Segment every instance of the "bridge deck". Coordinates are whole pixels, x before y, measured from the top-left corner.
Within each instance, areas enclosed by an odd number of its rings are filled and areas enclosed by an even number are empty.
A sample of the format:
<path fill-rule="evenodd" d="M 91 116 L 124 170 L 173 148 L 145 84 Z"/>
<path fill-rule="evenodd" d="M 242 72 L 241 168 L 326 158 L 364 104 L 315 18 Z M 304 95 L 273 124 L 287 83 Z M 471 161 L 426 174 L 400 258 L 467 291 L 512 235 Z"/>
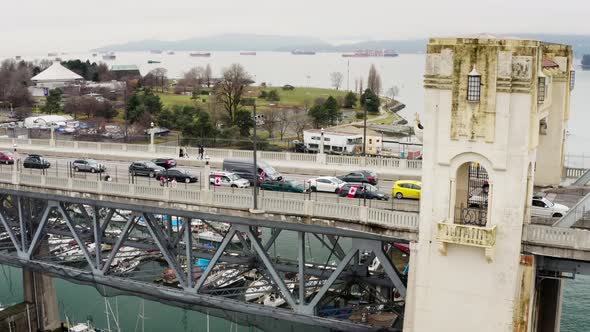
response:
<path fill-rule="evenodd" d="M 381 157 L 344 156 L 258 151 L 258 158 L 267 162 L 281 172 L 315 175 L 337 175 L 344 174 L 352 170 L 362 168 L 375 170 L 380 178 L 390 180 L 402 177 L 416 179 L 421 177 L 421 161 Z M 39 153 L 47 155 L 76 158 L 83 156 L 90 158 L 128 161 L 152 159 L 156 156 L 178 158 L 178 147 L 157 145 L 153 147 L 154 151 L 150 151 L 150 145 L 64 141 L 56 141 L 55 146 L 48 140 L 39 140 L 33 139 L 19 140 L 0 138 L 0 148 L 12 149 L 15 142 L 17 142 L 17 149 L 21 154 L 28 153 Z M 220 168 L 224 158 L 252 158 L 252 151 L 244 150 L 212 149 L 206 149 L 205 153 L 209 156 L 211 165 Z M 189 151 L 192 159 L 178 159 L 180 165 L 204 165 L 204 161 L 195 159 L 199 155 L 194 151 Z"/>

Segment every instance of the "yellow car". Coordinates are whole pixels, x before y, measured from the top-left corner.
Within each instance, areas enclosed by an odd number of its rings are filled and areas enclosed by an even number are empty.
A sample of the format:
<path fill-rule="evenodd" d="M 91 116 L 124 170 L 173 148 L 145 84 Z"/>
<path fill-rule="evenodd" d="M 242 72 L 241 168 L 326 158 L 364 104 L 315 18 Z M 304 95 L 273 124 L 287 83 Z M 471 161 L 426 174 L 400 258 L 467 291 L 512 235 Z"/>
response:
<path fill-rule="evenodd" d="M 396 181 L 392 190 L 392 195 L 398 199 L 407 198 L 420 199 L 421 195 L 421 182 L 413 180 L 400 180 Z"/>

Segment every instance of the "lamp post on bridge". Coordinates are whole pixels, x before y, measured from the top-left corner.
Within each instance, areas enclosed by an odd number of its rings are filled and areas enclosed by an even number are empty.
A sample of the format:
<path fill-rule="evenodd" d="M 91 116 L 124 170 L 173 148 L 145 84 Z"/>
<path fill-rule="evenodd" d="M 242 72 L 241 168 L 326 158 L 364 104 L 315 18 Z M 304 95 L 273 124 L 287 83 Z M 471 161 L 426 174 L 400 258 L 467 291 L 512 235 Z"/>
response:
<path fill-rule="evenodd" d="M 365 100 L 364 111 L 364 116 L 363 135 L 363 144 L 362 155 L 363 157 L 366 156 L 366 147 L 367 143 L 366 139 L 367 125 L 367 102 L 369 102 L 371 101 L 371 97 L 369 96 L 367 96 Z"/>
<path fill-rule="evenodd" d="M 324 154 L 324 132 L 325 132 L 324 128 L 321 128 L 320 131 L 321 136 L 320 137 L 320 141 L 319 152 L 320 154 Z"/>
<path fill-rule="evenodd" d="M 154 142 L 155 140 L 155 135 L 154 124 L 152 121 L 150 124 L 150 130 L 149 128 L 150 136 L 150 149 L 153 153 L 155 150 Z"/>

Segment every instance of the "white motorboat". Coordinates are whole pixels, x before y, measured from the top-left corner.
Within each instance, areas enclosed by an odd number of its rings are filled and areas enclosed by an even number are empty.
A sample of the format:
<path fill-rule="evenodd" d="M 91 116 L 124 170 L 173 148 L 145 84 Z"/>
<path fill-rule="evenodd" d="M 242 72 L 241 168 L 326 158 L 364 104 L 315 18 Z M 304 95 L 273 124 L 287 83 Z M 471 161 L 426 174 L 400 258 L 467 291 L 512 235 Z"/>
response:
<path fill-rule="evenodd" d="M 227 270 L 222 270 L 215 273 L 210 277 L 212 281 L 208 284 L 215 289 L 228 287 L 235 284 L 239 282 L 245 281 L 245 278 L 241 275 L 241 271 L 237 269 L 229 269 Z"/>
<path fill-rule="evenodd" d="M 194 235 L 195 238 L 202 241 L 206 241 L 220 243 L 223 241 L 223 236 L 219 234 L 216 232 L 208 230 Z M 235 236 L 231 239 L 231 243 L 238 243 L 240 242 L 239 237 Z"/>
<path fill-rule="evenodd" d="M 265 306 L 276 307 L 282 306 L 286 301 L 281 295 L 274 293 L 276 292 L 272 292 L 269 294 L 265 295 L 261 301 L 261 303 L 265 305 Z M 290 292 L 292 293 L 295 287 L 296 281 L 294 280 L 289 279 L 285 281 L 285 282 Z"/>
<path fill-rule="evenodd" d="M 272 293 L 265 296 L 262 302 L 265 306 L 276 307 L 283 305 L 286 301 L 283 297 L 274 293 Z"/>
<path fill-rule="evenodd" d="M 112 269 L 112 272 L 115 273 L 120 274 L 124 274 L 130 272 L 134 270 L 138 267 L 140 263 L 140 259 L 136 259 L 132 260 L 128 260 L 120 262 L 116 267 Z"/>
<path fill-rule="evenodd" d="M 261 297 L 267 295 L 272 290 L 272 286 L 267 281 L 263 279 L 259 279 L 250 283 L 249 287 L 245 293 L 245 300 L 248 302 L 257 300 Z"/>

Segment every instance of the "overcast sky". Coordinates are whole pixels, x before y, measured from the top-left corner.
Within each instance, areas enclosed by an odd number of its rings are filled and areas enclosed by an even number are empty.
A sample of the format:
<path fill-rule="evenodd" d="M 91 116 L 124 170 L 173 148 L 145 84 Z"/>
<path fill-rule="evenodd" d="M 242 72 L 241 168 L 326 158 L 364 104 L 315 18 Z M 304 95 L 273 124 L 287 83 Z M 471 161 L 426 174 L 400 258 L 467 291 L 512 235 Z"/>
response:
<path fill-rule="evenodd" d="M 153 38 L 171 40 L 225 33 L 248 33 L 315 36 L 330 41 L 341 41 L 351 37 L 359 39 L 408 39 L 418 37 L 460 35 L 483 32 L 498 33 L 535 33 L 590 34 L 590 0 L 416 0 L 403 1 L 395 0 L 143 0 L 102 0 L 98 1 L 76 0 L 2 0 L 0 7 L 0 53 L 23 54 L 33 52 L 64 51 L 84 51 L 109 44 Z"/>

